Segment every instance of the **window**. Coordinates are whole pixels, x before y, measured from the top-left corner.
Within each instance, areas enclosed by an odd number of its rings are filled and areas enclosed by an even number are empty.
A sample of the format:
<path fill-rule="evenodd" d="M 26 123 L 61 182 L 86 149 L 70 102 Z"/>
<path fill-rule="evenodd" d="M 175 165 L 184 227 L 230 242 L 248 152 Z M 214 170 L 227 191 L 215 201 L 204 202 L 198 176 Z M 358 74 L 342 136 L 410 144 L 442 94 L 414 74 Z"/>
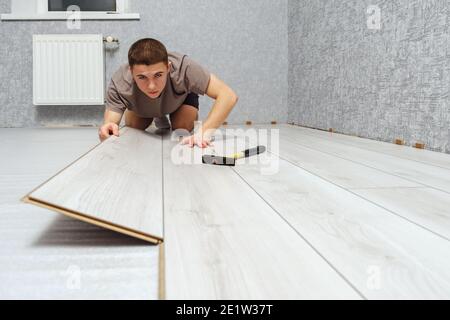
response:
<path fill-rule="evenodd" d="M 139 20 L 139 13 L 129 13 L 129 4 L 130 0 L 47 0 L 11 0 L 11 13 L 1 13 L 1 20 L 67 20 L 69 15 L 73 12 L 71 5 L 77 5 L 80 9 L 79 20 L 97 20 L 101 19 L 108 20 L 118 19 Z"/>
<path fill-rule="evenodd" d="M 90 0 L 77 0 L 79 1 L 71 0 L 48 0 L 48 11 L 66 11 L 71 5 L 75 5 L 79 7 L 81 11 L 99 11 L 112 12 L 116 12 L 117 10 L 116 0 L 98 0 L 94 1 Z"/>

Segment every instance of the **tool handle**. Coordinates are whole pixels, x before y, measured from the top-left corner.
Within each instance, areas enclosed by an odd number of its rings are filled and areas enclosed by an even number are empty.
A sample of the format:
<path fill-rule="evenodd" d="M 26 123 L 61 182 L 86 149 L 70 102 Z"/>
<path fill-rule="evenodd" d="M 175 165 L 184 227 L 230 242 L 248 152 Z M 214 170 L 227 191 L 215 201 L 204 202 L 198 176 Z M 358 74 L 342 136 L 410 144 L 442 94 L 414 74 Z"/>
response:
<path fill-rule="evenodd" d="M 254 155 L 256 155 L 262 153 L 266 150 L 266 147 L 264 146 L 258 146 L 256 147 L 252 147 L 254 148 L 247 149 L 243 151 L 244 157 L 248 157 Z"/>

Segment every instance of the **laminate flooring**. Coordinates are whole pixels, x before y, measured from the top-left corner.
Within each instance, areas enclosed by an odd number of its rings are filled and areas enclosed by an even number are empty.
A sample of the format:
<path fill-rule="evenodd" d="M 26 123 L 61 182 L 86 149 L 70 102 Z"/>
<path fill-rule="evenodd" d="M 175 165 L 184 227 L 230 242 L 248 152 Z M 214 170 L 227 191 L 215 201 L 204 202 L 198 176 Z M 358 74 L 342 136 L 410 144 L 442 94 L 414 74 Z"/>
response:
<path fill-rule="evenodd" d="M 450 299 L 450 155 L 289 125 L 257 125 L 253 126 L 227 126 L 225 134 L 217 134 L 213 146 L 205 150 L 184 148 L 166 131 L 133 132 L 151 143 L 150 150 L 141 151 L 146 162 L 135 159 L 136 174 L 144 175 L 156 165 L 153 181 L 139 182 L 148 193 L 133 192 L 138 200 L 148 195 L 150 206 L 161 212 L 160 246 L 59 215 L 55 217 L 50 211 L 19 202 L 20 197 L 96 145 L 96 129 L 0 129 L 0 142 L 6 153 L 2 158 L 0 204 L 1 221 L 0 280 L 3 285 L 0 297 L 63 298 L 103 298 L 230 299 L 280 298 L 297 299 Z M 201 164 L 201 155 L 207 153 L 228 154 L 260 144 L 267 145 L 267 153 L 237 161 L 235 168 Z M 126 133 L 116 141 L 126 141 Z"/>
<path fill-rule="evenodd" d="M 148 242 L 134 238 L 55 213 L 49 210 L 22 202 L 21 197 L 98 144 L 97 128 L 2 128 L 0 132 L 1 157 L 0 180 L 0 298 L 5 299 L 158 299 L 159 247 Z"/>
<path fill-rule="evenodd" d="M 112 136 L 75 161 L 31 192 L 25 197 L 26 201 L 46 207 L 53 208 L 72 217 L 77 218 L 117 231 L 157 243 L 162 240 L 162 176 L 161 137 L 141 130 L 125 127 L 120 129 L 120 137 Z"/>

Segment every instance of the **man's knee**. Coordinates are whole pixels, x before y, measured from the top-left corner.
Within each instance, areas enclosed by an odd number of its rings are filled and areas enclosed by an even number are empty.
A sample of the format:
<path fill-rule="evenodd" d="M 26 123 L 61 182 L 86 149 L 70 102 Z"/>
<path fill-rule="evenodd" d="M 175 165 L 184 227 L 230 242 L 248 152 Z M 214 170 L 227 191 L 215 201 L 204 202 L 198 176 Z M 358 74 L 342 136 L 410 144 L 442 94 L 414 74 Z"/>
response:
<path fill-rule="evenodd" d="M 194 129 L 194 121 L 179 120 L 177 121 L 171 121 L 172 130 L 182 129 L 186 130 L 190 132 Z"/>
<path fill-rule="evenodd" d="M 136 115 L 133 111 L 127 110 L 126 109 L 125 116 L 125 125 L 136 129 L 145 130 L 150 126 L 153 120 L 153 118 L 143 118 Z"/>
<path fill-rule="evenodd" d="M 193 106 L 184 104 L 175 112 L 170 115 L 172 130 L 182 129 L 186 130 L 190 132 L 194 129 L 194 123 L 198 118 L 198 109 Z"/>

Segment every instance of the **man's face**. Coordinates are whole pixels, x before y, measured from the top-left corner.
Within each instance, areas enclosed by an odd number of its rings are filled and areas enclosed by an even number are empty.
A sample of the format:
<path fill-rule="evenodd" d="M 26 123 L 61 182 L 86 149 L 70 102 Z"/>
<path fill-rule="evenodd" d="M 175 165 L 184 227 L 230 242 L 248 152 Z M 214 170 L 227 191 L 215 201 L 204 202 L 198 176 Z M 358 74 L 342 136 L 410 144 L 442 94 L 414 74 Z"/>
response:
<path fill-rule="evenodd" d="M 152 99 L 158 98 L 164 89 L 165 87 L 171 64 L 171 61 L 167 67 L 164 62 L 160 62 L 152 65 L 134 65 L 131 69 L 132 74 L 135 81 L 139 89 Z"/>

